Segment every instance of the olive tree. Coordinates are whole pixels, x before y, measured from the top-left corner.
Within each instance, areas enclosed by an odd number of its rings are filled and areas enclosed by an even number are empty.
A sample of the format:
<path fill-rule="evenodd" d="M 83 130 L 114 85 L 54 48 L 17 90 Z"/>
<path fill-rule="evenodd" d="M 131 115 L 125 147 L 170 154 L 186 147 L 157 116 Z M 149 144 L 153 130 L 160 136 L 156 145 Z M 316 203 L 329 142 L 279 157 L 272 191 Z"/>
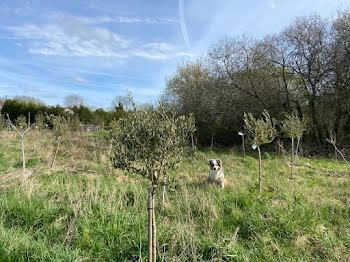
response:
<path fill-rule="evenodd" d="M 189 133 L 194 130 L 194 120 L 183 116 L 177 116 L 173 113 L 167 113 L 161 103 L 157 109 L 137 110 L 134 103 L 134 110 L 118 121 L 112 132 L 112 140 L 113 150 L 111 158 L 114 167 L 139 174 L 149 180 L 151 186 L 148 190 L 148 207 L 149 229 L 148 233 L 149 241 L 148 251 L 149 261 L 156 261 L 156 229 L 154 209 L 154 198 L 156 189 L 160 182 L 162 177 L 165 178 L 169 170 L 175 168 L 181 163 L 188 140 Z"/>
<path fill-rule="evenodd" d="M 259 194 L 261 191 L 261 185 L 262 183 L 261 178 L 262 174 L 261 165 L 261 151 L 260 147 L 265 144 L 271 143 L 274 139 L 277 133 L 275 126 L 276 124 L 276 120 L 270 117 L 269 113 L 264 109 L 263 117 L 259 119 L 255 118 L 251 113 L 244 113 L 244 118 L 245 128 L 246 132 L 250 139 L 253 144 L 253 149 L 257 148 L 259 156 Z"/>
<path fill-rule="evenodd" d="M 282 121 L 282 130 L 285 135 L 289 138 L 291 138 L 292 143 L 291 148 L 291 177 L 289 178 L 293 179 L 294 167 L 295 156 L 294 153 L 294 139 L 296 138 L 298 142 L 297 141 L 296 154 L 299 146 L 299 144 L 305 130 L 305 125 L 302 119 L 297 116 L 297 115 L 293 113 L 294 114 L 288 115 L 286 113 L 285 120 Z"/>
<path fill-rule="evenodd" d="M 61 138 L 69 129 L 70 128 L 69 124 L 69 120 L 65 117 L 64 116 L 60 116 L 48 115 L 50 116 L 46 116 L 48 121 L 52 125 L 54 134 L 56 138 L 57 142 L 55 151 L 54 156 L 51 163 L 51 168 L 55 167 L 54 166 L 55 160 L 56 159 L 60 144 Z"/>
<path fill-rule="evenodd" d="M 37 129 L 40 130 L 44 129 L 45 125 L 45 118 L 44 114 L 43 114 L 40 112 L 36 114 L 35 117 L 35 124 Z"/>

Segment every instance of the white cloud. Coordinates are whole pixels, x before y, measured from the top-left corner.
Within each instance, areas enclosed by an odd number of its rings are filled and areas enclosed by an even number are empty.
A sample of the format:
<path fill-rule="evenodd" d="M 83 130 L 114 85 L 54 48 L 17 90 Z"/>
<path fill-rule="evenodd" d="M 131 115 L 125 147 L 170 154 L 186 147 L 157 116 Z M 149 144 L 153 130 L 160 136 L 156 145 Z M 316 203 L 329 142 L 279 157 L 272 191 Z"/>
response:
<path fill-rule="evenodd" d="M 133 24 L 137 23 L 148 24 L 172 24 L 179 23 L 179 20 L 175 18 L 140 18 L 136 17 L 120 16 L 101 16 L 99 17 L 76 17 L 76 19 L 89 24 L 93 24 L 114 23 L 118 23 Z"/>
<path fill-rule="evenodd" d="M 57 23 L 40 25 L 32 24 L 27 24 L 19 26 L 2 26 L 0 28 L 9 31 L 18 40 L 24 40 L 22 48 L 28 48 L 28 52 L 32 54 L 38 54 L 46 56 L 83 57 L 114 57 L 122 59 L 130 57 L 135 57 L 153 60 L 163 60 L 181 57 L 193 57 L 194 55 L 186 51 L 186 47 L 182 46 L 176 46 L 172 44 L 164 42 L 158 42 L 144 43 L 127 39 L 112 31 L 106 28 L 93 26 L 76 17 L 62 15 Z M 131 21 L 137 22 L 137 18 Z"/>
<path fill-rule="evenodd" d="M 131 43 L 119 35 L 104 28 L 98 27 L 92 27 L 74 19 L 68 19 L 66 18 L 60 23 L 53 25 L 46 25 L 42 26 L 36 25 L 11 26 L 3 27 L 2 28 L 11 32 L 14 36 L 31 41 L 30 44 L 29 52 L 35 54 L 49 55 L 66 56 L 107 56 L 124 58 L 128 56 L 120 52 L 120 49 L 126 48 Z"/>
<path fill-rule="evenodd" d="M 131 52 L 134 56 L 150 59 L 155 60 L 163 60 L 175 58 L 180 57 L 193 57 L 196 55 L 191 53 L 183 51 L 183 48 L 168 43 L 160 42 L 158 43 L 150 43 L 143 45 L 140 49 L 136 49 Z"/>
<path fill-rule="evenodd" d="M 81 77 L 76 77 L 72 79 L 74 82 L 81 83 L 88 83 L 90 82 L 86 79 Z"/>

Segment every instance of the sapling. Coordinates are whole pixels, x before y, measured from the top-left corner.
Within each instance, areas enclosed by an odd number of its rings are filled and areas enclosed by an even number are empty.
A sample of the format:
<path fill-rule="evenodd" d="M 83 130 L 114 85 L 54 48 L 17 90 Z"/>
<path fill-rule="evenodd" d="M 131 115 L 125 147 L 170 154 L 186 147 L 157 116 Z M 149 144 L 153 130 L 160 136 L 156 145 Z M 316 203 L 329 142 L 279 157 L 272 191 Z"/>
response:
<path fill-rule="evenodd" d="M 253 149 L 258 149 L 259 159 L 258 163 L 259 167 L 259 193 L 261 192 L 262 180 L 261 155 L 261 151 L 260 147 L 265 144 L 267 144 L 273 141 L 277 133 L 275 126 L 276 124 L 276 120 L 270 117 L 269 113 L 265 109 L 262 118 L 258 119 L 254 118 L 251 113 L 244 113 L 244 120 L 246 133 L 249 135 L 250 139 L 253 144 Z"/>
<path fill-rule="evenodd" d="M 148 190 L 148 200 L 149 236 L 148 257 L 149 261 L 156 262 L 156 230 L 154 204 L 155 191 L 161 180 L 161 177 L 170 176 L 167 172 L 171 169 L 175 168 L 181 163 L 190 130 L 194 130 L 194 121 L 182 116 L 178 117 L 174 114 L 165 112 L 164 107 L 160 104 L 158 108 L 138 111 L 133 101 L 134 111 L 130 112 L 115 125 L 112 131 L 112 136 L 113 150 L 111 158 L 114 167 L 139 174 L 150 181 L 151 186 Z"/>
<path fill-rule="evenodd" d="M 57 141 L 54 156 L 51 163 L 51 168 L 53 168 L 55 163 L 55 162 L 58 152 L 61 140 L 61 137 L 68 131 L 69 127 L 69 123 L 67 119 L 63 116 L 59 116 L 49 115 L 51 116 L 47 116 L 47 119 L 51 124 L 53 128 L 53 131 Z"/>
<path fill-rule="evenodd" d="M 285 135 L 289 138 L 291 138 L 292 145 L 291 146 L 291 177 L 289 178 L 293 179 L 294 171 L 295 158 L 294 149 L 294 139 L 297 138 L 298 142 L 297 144 L 296 151 L 298 150 L 299 142 L 303 135 L 305 129 L 305 125 L 302 119 L 298 117 L 294 112 L 291 116 L 286 114 L 286 119 L 282 121 L 282 130 Z"/>
<path fill-rule="evenodd" d="M 44 114 L 40 113 L 37 113 L 35 116 L 35 125 L 38 130 L 41 130 L 45 128 L 45 118 Z"/>
<path fill-rule="evenodd" d="M 10 119 L 9 114 L 7 114 L 8 122 L 13 129 L 19 134 L 21 138 L 22 156 L 22 166 L 23 176 L 26 177 L 32 174 L 31 173 L 31 172 L 26 173 L 25 159 L 24 144 L 24 138 L 27 133 L 31 128 L 30 121 L 30 113 L 28 113 L 28 123 L 23 124 L 21 118 L 21 122 L 18 123 L 27 126 L 25 130 L 26 131 L 20 132 L 17 128 L 14 124 L 13 125 Z"/>
<path fill-rule="evenodd" d="M 335 154 L 336 153 L 338 152 L 348 166 L 350 166 L 349 162 L 346 159 L 341 151 L 337 148 L 336 143 L 336 134 L 333 132 L 332 132 L 329 140 L 327 137 L 326 141 L 331 144 L 332 144 L 335 150 Z"/>

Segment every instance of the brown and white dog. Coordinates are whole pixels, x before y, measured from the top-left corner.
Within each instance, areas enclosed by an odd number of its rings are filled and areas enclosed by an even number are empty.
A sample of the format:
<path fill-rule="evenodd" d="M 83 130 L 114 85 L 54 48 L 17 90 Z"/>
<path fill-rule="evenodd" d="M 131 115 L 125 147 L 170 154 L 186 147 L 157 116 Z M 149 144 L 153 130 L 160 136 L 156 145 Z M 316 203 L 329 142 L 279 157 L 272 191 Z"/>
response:
<path fill-rule="evenodd" d="M 208 178 L 208 182 L 211 183 L 213 183 L 219 185 L 223 188 L 224 188 L 225 181 L 224 176 L 224 169 L 223 169 L 221 160 L 217 159 L 210 159 L 209 162 L 210 169 L 210 173 Z"/>

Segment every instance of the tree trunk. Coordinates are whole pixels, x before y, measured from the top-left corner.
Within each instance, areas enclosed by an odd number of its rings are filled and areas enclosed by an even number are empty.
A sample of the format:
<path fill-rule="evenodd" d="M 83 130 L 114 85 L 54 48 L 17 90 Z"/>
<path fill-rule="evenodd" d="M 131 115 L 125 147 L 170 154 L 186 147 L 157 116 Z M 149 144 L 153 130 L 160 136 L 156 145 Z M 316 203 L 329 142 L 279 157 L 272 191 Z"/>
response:
<path fill-rule="evenodd" d="M 24 135 L 21 135 L 21 139 L 22 153 L 22 158 L 23 164 L 22 169 L 23 167 L 23 173 L 25 173 L 25 167 L 26 169 L 25 164 L 25 160 L 24 145 Z"/>
<path fill-rule="evenodd" d="M 153 262 L 153 225 L 152 227 L 153 223 L 153 190 L 154 189 L 150 188 L 148 190 L 148 260 L 149 262 Z"/>
<path fill-rule="evenodd" d="M 59 136 L 57 140 L 57 144 L 53 160 L 52 159 L 51 168 L 55 167 L 54 166 L 55 160 L 57 156 L 58 151 L 60 143 L 60 141 L 61 137 Z"/>
<path fill-rule="evenodd" d="M 213 148 L 214 135 L 212 133 L 211 140 L 211 152 Z"/>
<path fill-rule="evenodd" d="M 291 177 L 289 178 L 293 179 L 294 167 L 294 138 L 292 138 L 292 142 L 291 155 Z"/>
<path fill-rule="evenodd" d="M 257 148 L 258 148 L 259 160 L 259 195 L 261 192 L 262 183 L 261 178 L 262 173 L 261 162 L 261 153 L 259 145 Z"/>

